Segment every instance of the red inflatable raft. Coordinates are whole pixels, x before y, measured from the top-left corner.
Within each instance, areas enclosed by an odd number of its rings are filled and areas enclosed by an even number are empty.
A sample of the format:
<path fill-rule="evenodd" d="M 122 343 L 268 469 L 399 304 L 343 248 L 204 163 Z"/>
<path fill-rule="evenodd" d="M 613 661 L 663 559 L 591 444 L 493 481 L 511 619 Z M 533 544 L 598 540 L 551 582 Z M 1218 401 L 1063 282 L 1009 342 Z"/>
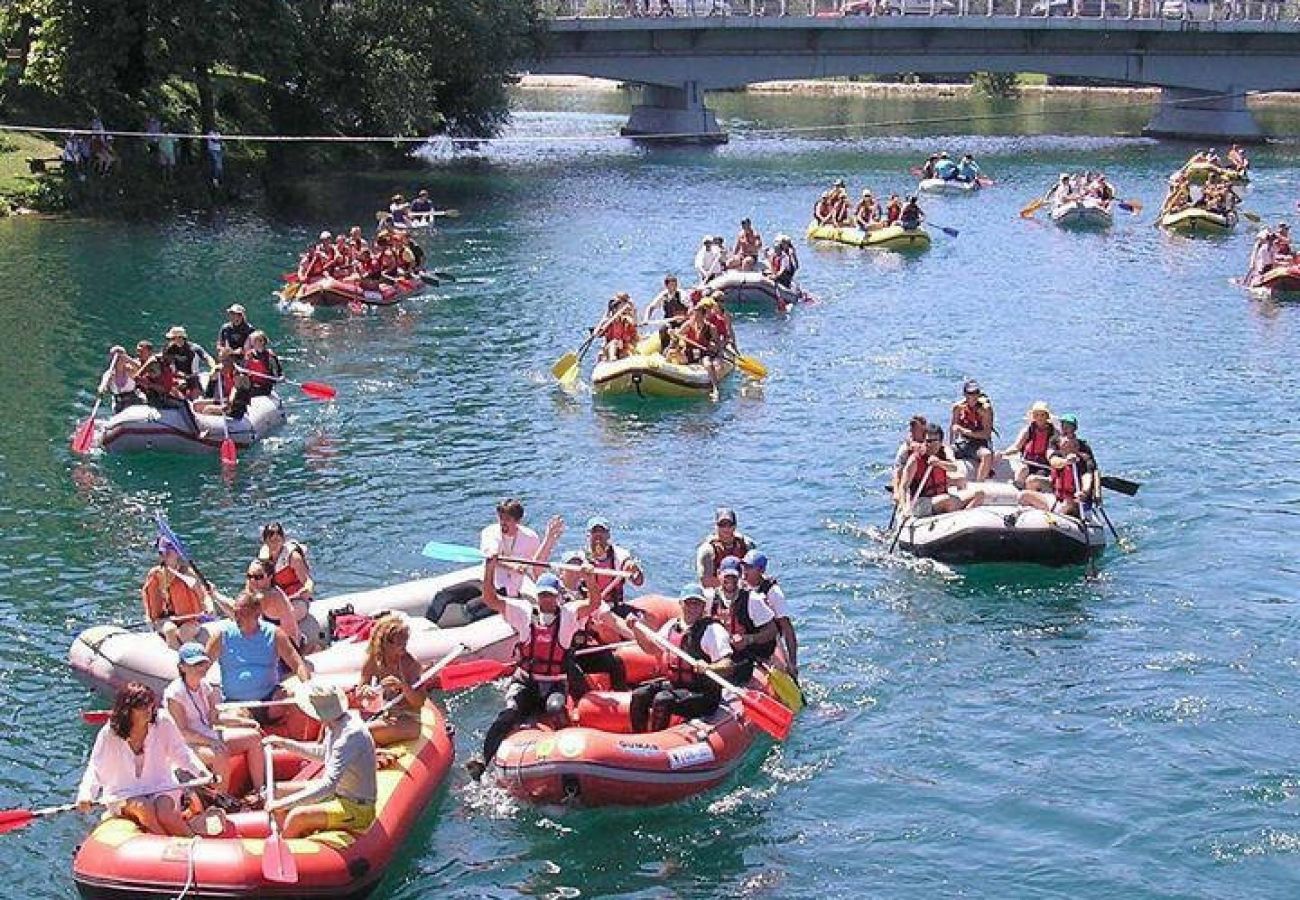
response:
<path fill-rule="evenodd" d="M 1253 287 L 1267 289 L 1276 293 L 1300 293 L 1300 262 L 1293 262 L 1289 265 L 1274 267 L 1257 279 Z"/>
<path fill-rule="evenodd" d="M 395 766 L 378 771 L 377 820 L 362 834 L 332 831 L 286 842 L 296 860 L 300 880 L 290 885 L 264 879 L 262 853 L 269 826 L 265 812 L 239 812 L 228 817 L 238 835 L 230 837 L 174 838 L 143 833 L 134 822 L 121 818 L 106 818 L 86 839 L 74 857 L 73 875 L 81 896 L 89 898 L 174 897 L 183 892 L 187 898 L 323 897 L 360 898 L 373 891 L 443 780 L 455 753 L 442 710 L 429 703 L 422 710 L 422 733 L 417 740 L 388 748 L 402 753 Z M 292 782 L 317 776 L 322 764 L 278 751 L 276 759 L 277 797 L 296 788 Z M 301 736 L 314 724 L 296 712 L 288 729 Z"/>
<path fill-rule="evenodd" d="M 424 282 L 416 277 L 402 277 L 393 282 L 377 280 L 373 281 L 341 280 L 326 276 L 304 284 L 292 299 L 296 302 L 317 306 L 342 306 L 357 303 L 373 306 L 390 306 L 424 291 Z"/>
<path fill-rule="evenodd" d="M 630 734 L 629 692 L 593 691 L 585 695 L 570 714 L 574 724 L 558 728 L 544 722 L 531 723 L 509 735 L 498 749 L 495 761 L 498 782 L 516 798 L 535 803 L 575 803 L 587 806 L 614 805 L 656 805 L 680 801 L 718 786 L 740 766 L 762 731 L 746 720 L 740 700 L 725 700 L 711 717 L 677 722 L 661 732 Z M 631 679 L 647 676 L 656 664 L 641 650 L 619 650 Z M 766 691 L 766 680 L 757 675 L 749 686 Z"/>

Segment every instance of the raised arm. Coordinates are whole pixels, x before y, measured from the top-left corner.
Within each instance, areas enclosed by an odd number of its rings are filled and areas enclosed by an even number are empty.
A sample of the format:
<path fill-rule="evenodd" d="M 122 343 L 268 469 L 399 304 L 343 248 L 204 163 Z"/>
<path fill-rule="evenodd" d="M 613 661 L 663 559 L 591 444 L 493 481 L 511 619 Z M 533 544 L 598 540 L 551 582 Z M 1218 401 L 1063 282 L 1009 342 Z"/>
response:
<path fill-rule="evenodd" d="M 497 614 L 503 614 L 505 606 L 505 600 L 497 592 L 495 588 L 495 575 L 498 564 L 496 555 L 492 555 L 485 559 L 482 584 L 482 597 L 484 604 Z"/>
<path fill-rule="evenodd" d="M 311 679 L 312 671 L 310 664 L 302 656 L 292 642 L 283 628 L 276 627 L 275 644 L 279 658 L 290 671 L 294 672 L 300 681 L 305 683 Z"/>

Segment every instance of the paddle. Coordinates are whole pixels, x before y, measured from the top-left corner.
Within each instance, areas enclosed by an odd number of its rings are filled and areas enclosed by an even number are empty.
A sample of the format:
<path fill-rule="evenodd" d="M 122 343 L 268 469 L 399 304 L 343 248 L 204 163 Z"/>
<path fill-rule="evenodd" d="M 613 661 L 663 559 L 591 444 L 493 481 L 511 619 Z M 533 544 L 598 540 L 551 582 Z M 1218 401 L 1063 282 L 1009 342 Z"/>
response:
<path fill-rule="evenodd" d="M 95 420 L 102 401 L 102 395 L 97 395 L 95 402 L 89 415 L 75 430 L 70 441 L 70 447 L 72 452 L 79 455 L 84 455 L 90 451 L 94 437 Z"/>
<path fill-rule="evenodd" d="M 908 513 L 912 509 L 929 479 L 931 473 L 933 469 L 932 465 L 927 464 L 926 470 L 916 490 L 912 495 L 908 503 Z M 888 554 L 893 554 L 901 537 L 901 533 L 906 523 L 906 514 L 903 519 L 898 523 L 898 527 L 895 532 L 888 550 Z M 898 505 L 896 502 L 896 509 Z"/>
<path fill-rule="evenodd" d="M 748 688 L 741 688 L 728 681 L 710 669 L 706 669 L 703 674 L 724 690 L 739 697 L 752 723 L 778 741 L 784 741 L 788 735 L 793 722 L 793 712 L 774 698 Z M 685 652 L 639 621 L 634 624 L 636 629 L 659 647 L 693 666 L 699 665 L 700 661 Z"/>
<path fill-rule="evenodd" d="M 557 360 L 551 367 L 551 374 L 562 383 L 568 384 L 577 378 L 580 362 L 595 339 L 608 322 L 610 317 L 606 316 L 593 329 L 577 350 L 568 351 Z"/>
<path fill-rule="evenodd" d="M 734 363 L 742 371 L 756 379 L 763 379 L 767 377 L 769 372 L 766 366 L 752 357 L 741 355 L 727 347 L 723 347 L 722 352 L 723 357 Z M 686 343 L 708 354 L 709 349 L 698 343 L 682 336 L 678 333 Z"/>
<path fill-rule="evenodd" d="M 481 562 L 487 557 L 480 549 L 469 546 L 430 541 L 422 549 L 421 554 L 437 561 L 469 564 Z M 498 561 L 503 562 L 531 566 L 535 565 L 563 571 L 583 571 L 583 566 L 576 564 L 548 562 L 515 557 L 506 557 L 498 556 Z M 601 568 L 592 568 L 594 574 L 610 577 L 626 577 L 632 574 L 630 571 Z"/>
<path fill-rule="evenodd" d="M 943 226 L 931 222 L 930 224 L 947 235 L 954 238 L 959 236 L 961 232 L 957 229 Z"/>
<path fill-rule="evenodd" d="M 1142 203 L 1137 200 L 1117 200 L 1116 203 L 1122 209 L 1135 215 L 1140 213 L 1144 208 Z"/>
<path fill-rule="evenodd" d="M 212 585 L 200 570 L 196 562 L 182 541 L 171 529 L 162 511 L 157 511 L 154 516 L 160 536 L 174 547 L 181 559 L 187 563 L 207 591 L 213 591 Z"/>
<path fill-rule="evenodd" d="M 427 668 L 421 675 L 414 685 L 414 690 L 420 690 L 432 684 L 434 680 L 446 675 L 446 671 L 456 659 L 469 650 L 465 644 L 459 644 L 450 652 Z M 383 704 L 380 708 L 367 718 L 372 720 L 380 717 L 393 709 L 404 700 L 404 696 L 400 693 Z M 445 690 L 449 689 L 439 679 L 439 684 Z M 472 661 L 466 666 L 472 666 L 481 661 Z M 464 683 L 462 687 L 473 686 Z"/>
<path fill-rule="evenodd" d="M 280 883 L 296 883 L 299 877 L 295 858 L 281 835 L 278 819 L 268 810 L 270 832 L 263 844 L 262 869 L 263 877 L 270 881 Z M 274 766 L 272 748 L 269 744 L 263 744 L 265 767 L 266 797 L 268 805 L 274 798 Z"/>
<path fill-rule="evenodd" d="M 1032 201 L 1022 208 L 1019 214 L 1021 218 L 1029 219 L 1033 217 L 1037 211 L 1045 205 L 1047 201 L 1045 197 L 1036 199 Z"/>
<path fill-rule="evenodd" d="M 1093 546 L 1090 538 L 1089 521 L 1089 511 L 1092 505 L 1079 501 L 1079 521 L 1085 546 L 1085 562 L 1086 566 L 1085 577 L 1089 580 L 1097 579 L 1098 573 Z M 1075 491 L 1081 490 L 1082 483 L 1080 479 L 1078 463 L 1074 462 L 1072 467 Z"/>
<path fill-rule="evenodd" d="M 284 376 L 274 376 L 253 372 L 242 367 L 236 366 L 236 370 L 244 374 L 266 381 L 281 382 L 298 387 L 304 395 L 312 399 L 323 400 L 332 400 L 337 397 L 337 389 L 327 383 L 314 381 L 300 382 L 288 378 Z"/>
<path fill-rule="evenodd" d="M 572 652 L 571 656 L 578 657 L 592 655 L 607 651 L 611 651 L 622 648 L 637 646 L 636 641 L 623 641 L 614 643 L 604 644 L 583 648 Z"/>
<path fill-rule="evenodd" d="M 794 713 L 798 713 L 805 705 L 805 701 L 802 691 L 793 677 L 783 670 L 764 664 L 763 667 L 767 675 L 769 685 L 779 700 L 783 703 Z"/>
<path fill-rule="evenodd" d="M 1102 487 L 1129 496 L 1134 496 L 1142 485 L 1138 482 L 1116 476 L 1104 475 L 1099 479 Z M 1021 459 L 1025 465 L 1042 470 L 1051 469 L 1048 465 L 1034 461 Z M 1009 457 L 1018 454 L 1004 454 Z"/>
<path fill-rule="evenodd" d="M 1247 210 L 1238 210 L 1239 214 L 1244 217 L 1249 221 L 1255 224 L 1259 224 L 1262 220 L 1260 216 Z"/>
<path fill-rule="evenodd" d="M 460 690 L 497 680 L 511 673 L 515 667 L 513 663 L 482 659 L 448 666 L 437 674 L 437 686 L 444 691 Z"/>
<path fill-rule="evenodd" d="M 979 175 L 975 180 L 983 187 L 987 187 L 996 184 L 995 180 L 987 176 Z"/>
<path fill-rule="evenodd" d="M 36 819 L 75 810 L 78 804 L 74 802 L 66 804 L 29 810 L 23 809 L 0 810 L 0 834 L 16 830 L 25 826 Z M 144 792 L 94 801 L 100 805 L 154 795 L 162 791 L 152 790 Z M 213 778 L 210 776 L 179 784 L 174 790 L 186 790 L 205 786 L 212 783 Z"/>

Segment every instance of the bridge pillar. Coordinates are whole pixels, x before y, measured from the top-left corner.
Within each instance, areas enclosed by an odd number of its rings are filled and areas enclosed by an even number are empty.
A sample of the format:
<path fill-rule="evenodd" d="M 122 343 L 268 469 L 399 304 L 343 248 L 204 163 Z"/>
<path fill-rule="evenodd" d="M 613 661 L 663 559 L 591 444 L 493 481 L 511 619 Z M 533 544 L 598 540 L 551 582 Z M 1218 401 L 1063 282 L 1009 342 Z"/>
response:
<path fill-rule="evenodd" d="M 682 144 L 719 144 L 728 142 L 728 135 L 720 130 L 714 113 L 704 105 L 703 94 L 696 82 L 688 82 L 682 87 L 647 84 L 641 86 L 641 102 L 633 107 L 628 122 L 620 131 L 623 136 L 635 139 L 652 140 L 656 142 Z"/>
<path fill-rule="evenodd" d="M 1162 88 L 1160 106 L 1142 133 L 1149 136 L 1216 141 L 1261 142 L 1267 137 L 1246 105 L 1245 98 L 1235 88 L 1219 93 L 1177 88 Z"/>

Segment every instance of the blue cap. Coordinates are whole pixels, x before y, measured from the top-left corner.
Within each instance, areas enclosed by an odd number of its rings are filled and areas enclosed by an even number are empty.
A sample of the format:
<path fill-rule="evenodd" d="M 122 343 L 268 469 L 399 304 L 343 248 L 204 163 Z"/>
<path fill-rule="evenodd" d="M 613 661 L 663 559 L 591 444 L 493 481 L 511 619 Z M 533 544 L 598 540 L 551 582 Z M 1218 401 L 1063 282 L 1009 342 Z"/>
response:
<path fill-rule="evenodd" d="M 547 593 L 558 595 L 562 592 L 562 586 L 558 577 L 554 573 L 547 572 L 538 577 L 535 582 L 535 590 L 537 594 Z"/>
<path fill-rule="evenodd" d="M 204 646 L 196 642 L 189 642 L 182 645 L 178 651 L 180 662 L 186 665 L 196 665 L 205 662 L 210 662 L 210 658 L 207 654 Z"/>
<path fill-rule="evenodd" d="M 159 553 L 163 553 L 170 552 L 179 554 L 179 550 L 173 542 L 164 537 L 158 537 L 155 543 L 156 548 Z"/>
<path fill-rule="evenodd" d="M 683 587 L 680 594 L 680 599 L 685 600 L 694 598 L 703 601 L 706 597 L 703 589 L 698 583 L 691 583 Z"/>
<path fill-rule="evenodd" d="M 732 573 L 739 575 L 741 568 L 741 561 L 732 555 L 722 560 L 719 566 L 719 574 Z"/>
<path fill-rule="evenodd" d="M 745 556 L 742 561 L 744 566 L 754 568 L 764 572 L 769 564 L 766 555 L 757 550 L 751 550 Z"/>
<path fill-rule="evenodd" d="M 589 532 L 597 528 L 601 528 L 607 532 L 611 530 L 608 522 L 605 518 L 598 516 L 593 516 L 587 520 L 586 529 Z"/>

